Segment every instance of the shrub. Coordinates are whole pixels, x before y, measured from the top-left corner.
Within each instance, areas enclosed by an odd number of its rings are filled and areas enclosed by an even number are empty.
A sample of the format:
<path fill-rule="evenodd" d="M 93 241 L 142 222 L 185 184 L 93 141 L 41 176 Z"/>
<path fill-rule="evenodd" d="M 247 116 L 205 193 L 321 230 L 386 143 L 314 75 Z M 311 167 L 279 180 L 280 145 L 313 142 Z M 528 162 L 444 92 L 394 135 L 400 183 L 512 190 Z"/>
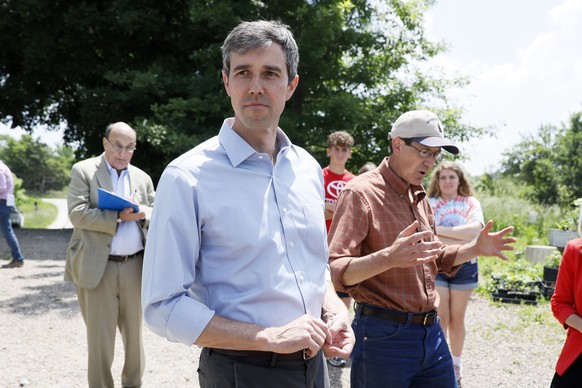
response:
<path fill-rule="evenodd" d="M 525 239 L 525 245 L 545 245 L 548 243 L 547 236 L 547 231 L 551 225 L 555 224 L 560 217 L 560 209 L 556 206 L 547 206 L 534 204 L 527 200 L 510 196 L 500 197 L 493 196 L 483 193 L 478 193 L 477 196 L 481 204 L 484 214 L 485 220 L 490 219 L 494 221 L 494 230 L 498 230 L 510 225 L 514 227 L 513 237 Z"/>
<path fill-rule="evenodd" d="M 548 267 L 552 267 L 556 268 L 559 267 L 562 259 L 562 255 L 560 251 L 558 250 L 554 250 L 546 259 L 544 265 Z"/>

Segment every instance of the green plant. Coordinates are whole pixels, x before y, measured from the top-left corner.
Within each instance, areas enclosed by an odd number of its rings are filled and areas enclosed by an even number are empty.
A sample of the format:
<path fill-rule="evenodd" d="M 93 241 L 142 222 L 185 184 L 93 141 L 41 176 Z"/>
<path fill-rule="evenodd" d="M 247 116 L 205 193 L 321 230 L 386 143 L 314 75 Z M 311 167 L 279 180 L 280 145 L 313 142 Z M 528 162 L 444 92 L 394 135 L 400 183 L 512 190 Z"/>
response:
<path fill-rule="evenodd" d="M 561 214 L 559 219 L 555 222 L 554 227 L 559 230 L 566 231 L 577 231 L 578 225 L 579 212 L 578 201 L 576 200 L 573 204 L 574 206 L 569 209 L 565 209 Z"/>
<path fill-rule="evenodd" d="M 562 255 L 559 250 L 554 250 L 546 259 L 544 265 L 547 267 L 552 267 L 556 268 L 559 267 L 560 263 L 561 263 Z"/>
<path fill-rule="evenodd" d="M 498 273 L 492 274 L 491 291 L 495 291 L 501 289 L 514 291 L 523 292 L 537 291 L 539 287 L 536 279 L 534 279 L 531 275 L 524 273 L 510 273 L 506 272 L 504 273 Z"/>
<path fill-rule="evenodd" d="M 543 271 L 543 266 L 540 264 L 533 264 L 524 258 L 524 254 L 520 247 L 516 247 L 516 249 L 507 261 L 493 259 L 479 260 L 479 267 L 480 285 L 477 291 L 484 294 L 488 294 L 495 292 L 499 289 L 510 289 L 516 291 L 532 291 L 537 289 L 537 281 L 541 278 Z"/>

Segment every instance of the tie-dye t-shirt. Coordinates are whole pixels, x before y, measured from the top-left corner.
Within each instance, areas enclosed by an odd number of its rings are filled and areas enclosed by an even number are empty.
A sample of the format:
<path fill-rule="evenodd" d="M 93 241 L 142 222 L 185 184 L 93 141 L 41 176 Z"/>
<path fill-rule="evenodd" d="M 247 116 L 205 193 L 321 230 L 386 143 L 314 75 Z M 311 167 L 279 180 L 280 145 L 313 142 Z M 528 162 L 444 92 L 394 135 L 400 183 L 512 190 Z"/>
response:
<path fill-rule="evenodd" d="M 435 217 L 435 225 L 438 226 L 451 227 L 464 225 L 472 222 L 477 221 L 484 225 L 484 218 L 481 206 L 478 200 L 474 197 L 458 196 L 452 200 L 445 200 L 439 197 L 433 197 L 429 198 L 429 202 Z M 470 261 L 474 264 L 478 258 L 474 258 Z"/>
<path fill-rule="evenodd" d="M 447 201 L 439 197 L 429 198 L 429 202 L 433 211 L 435 218 L 435 224 L 438 226 L 451 227 L 464 225 L 473 221 L 477 221 L 484 225 L 484 218 L 481 206 L 478 200 L 473 197 L 458 196 L 452 200 Z"/>

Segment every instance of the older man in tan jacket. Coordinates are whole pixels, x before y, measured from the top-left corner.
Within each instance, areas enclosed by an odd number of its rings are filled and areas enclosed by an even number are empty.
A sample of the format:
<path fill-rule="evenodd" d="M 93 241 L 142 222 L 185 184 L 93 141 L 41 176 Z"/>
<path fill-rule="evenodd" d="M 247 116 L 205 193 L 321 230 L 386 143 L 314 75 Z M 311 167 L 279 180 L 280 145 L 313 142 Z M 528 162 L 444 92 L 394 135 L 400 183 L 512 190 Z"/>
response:
<path fill-rule="evenodd" d="M 68 247 L 65 280 L 75 282 L 80 307 L 87 329 L 88 353 L 88 377 L 89 387 L 114 387 L 111 366 L 113 361 L 116 331 L 118 327 L 125 347 L 125 362 L 121 378 L 122 387 L 141 387 L 145 363 L 142 336 L 142 325 L 140 296 L 143 252 L 147 228 L 153 205 L 155 192 L 152 180 L 145 172 L 129 164 L 136 148 L 136 132 L 122 121 L 108 126 L 103 139 L 104 154 L 76 163 L 73 167 L 68 196 L 69 217 L 74 227 L 72 237 Z M 120 211 L 100 208 L 98 198 L 99 187 L 140 205 L 137 212 L 131 206 Z"/>

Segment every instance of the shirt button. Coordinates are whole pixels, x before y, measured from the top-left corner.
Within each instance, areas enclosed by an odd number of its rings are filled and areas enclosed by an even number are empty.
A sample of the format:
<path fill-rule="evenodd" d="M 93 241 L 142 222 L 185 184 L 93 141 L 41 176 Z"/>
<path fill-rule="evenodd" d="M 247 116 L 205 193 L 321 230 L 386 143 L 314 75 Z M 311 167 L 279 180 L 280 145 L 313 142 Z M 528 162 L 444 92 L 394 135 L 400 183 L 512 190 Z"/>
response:
<path fill-rule="evenodd" d="M 263 159 L 263 157 L 264 156 L 260 155 L 259 154 L 258 159 Z"/>
<path fill-rule="evenodd" d="M 291 246 L 293 249 L 294 245 L 294 242 L 290 242 L 289 246 L 290 244 L 290 248 Z"/>

